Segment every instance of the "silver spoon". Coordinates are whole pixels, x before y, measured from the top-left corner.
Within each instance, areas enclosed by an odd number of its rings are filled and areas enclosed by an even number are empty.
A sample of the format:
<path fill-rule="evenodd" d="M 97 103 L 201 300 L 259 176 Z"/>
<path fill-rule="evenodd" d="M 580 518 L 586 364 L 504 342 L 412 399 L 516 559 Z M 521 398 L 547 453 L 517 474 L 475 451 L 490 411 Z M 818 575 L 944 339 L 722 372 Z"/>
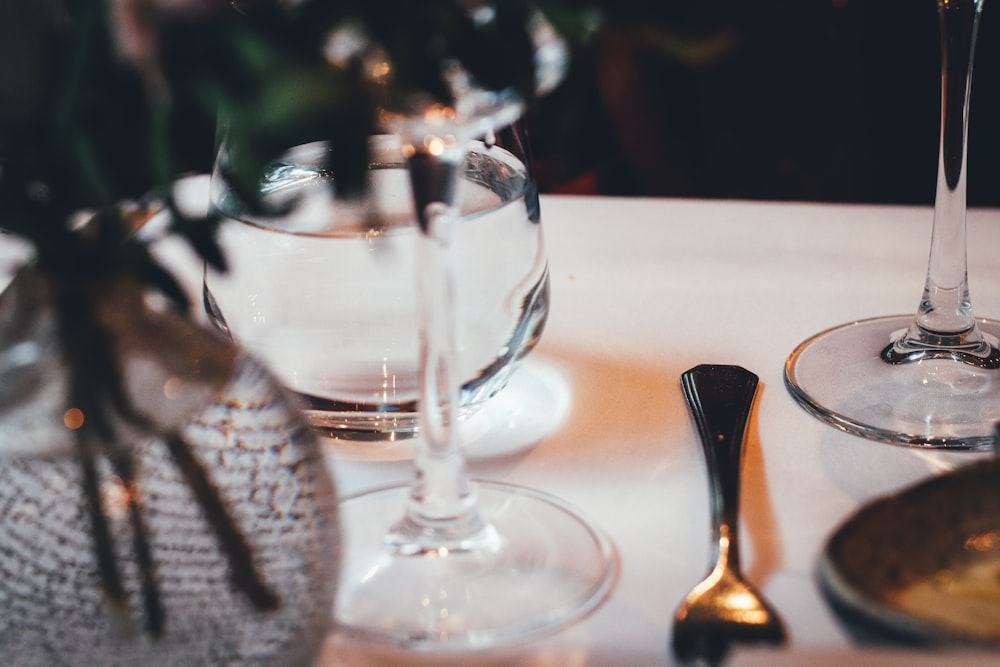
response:
<path fill-rule="evenodd" d="M 693 588 L 676 612 L 672 640 L 673 653 L 682 661 L 714 665 L 719 663 L 733 643 L 784 643 L 785 635 L 783 625 L 778 615 L 758 591 L 741 576 L 739 561 L 738 522 L 740 475 L 745 430 L 758 385 L 758 376 L 738 366 L 700 365 L 681 375 L 683 394 L 699 431 L 710 479 L 713 538 L 715 545 L 714 565 L 705 579 Z"/>

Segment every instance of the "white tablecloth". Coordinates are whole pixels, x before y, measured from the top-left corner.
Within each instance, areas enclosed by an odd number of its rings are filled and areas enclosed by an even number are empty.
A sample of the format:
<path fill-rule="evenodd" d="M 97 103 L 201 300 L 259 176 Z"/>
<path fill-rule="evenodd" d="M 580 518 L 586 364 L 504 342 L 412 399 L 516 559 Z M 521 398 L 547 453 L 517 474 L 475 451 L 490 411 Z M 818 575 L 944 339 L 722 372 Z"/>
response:
<path fill-rule="evenodd" d="M 608 600 L 586 620 L 545 640 L 501 652 L 443 658 L 361 646 L 333 632 L 319 663 L 324 667 L 390 664 L 640 667 L 672 664 L 667 648 L 673 613 L 688 590 L 706 573 L 710 552 L 707 480 L 701 450 L 681 395 L 678 375 L 700 363 L 738 364 L 760 375 L 761 384 L 747 442 L 742 493 L 744 570 L 783 615 L 791 642 L 779 655 L 735 655 L 735 664 L 837 664 L 869 660 L 914 665 L 915 655 L 898 651 L 870 653 L 855 647 L 823 599 L 814 580 L 816 561 L 830 533 L 863 503 L 983 454 L 930 452 L 876 443 L 841 433 L 809 416 L 788 395 L 781 380 L 785 358 L 799 342 L 821 330 L 856 319 L 915 311 L 923 287 L 932 218 L 930 208 L 545 196 L 541 202 L 552 280 L 552 311 L 541 343 L 508 391 L 527 379 L 547 397 L 527 404 L 514 394 L 502 394 L 488 424 L 472 424 L 479 440 L 469 445 L 473 476 L 540 488 L 576 506 L 606 531 L 620 556 L 621 574 Z M 346 494 L 410 477 L 405 448 L 326 442 L 339 492 Z M 969 272 L 977 315 L 1000 318 L 1000 211 L 975 210 L 969 213 Z M 160 248 L 196 293 L 201 269 L 175 239 Z M 5 238 L 0 268 L 19 251 Z M 540 426 L 532 423 L 532 411 L 544 411 Z"/>
<path fill-rule="evenodd" d="M 678 375 L 699 363 L 739 364 L 760 375 L 761 387 L 748 438 L 742 496 L 745 571 L 782 613 L 791 639 L 785 658 L 827 656 L 834 663 L 855 648 L 819 593 L 814 571 L 818 556 L 833 529 L 864 502 L 981 455 L 924 451 L 871 442 L 839 432 L 809 416 L 788 395 L 781 380 L 785 358 L 798 343 L 821 330 L 855 319 L 914 311 L 923 287 L 932 218 L 930 208 L 547 196 L 541 201 L 552 277 L 552 315 L 531 363 L 564 381 L 567 409 L 564 421 L 540 442 L 493 457 L 480 450 L 471 461 L 474 476 L 533 486 L 556 495 L 581 509 L 610 535 L 621 558 L 621 575 L 608 601 L 586 620 L 548 639 L 507 652 L 457 657 L 454 664 L 639 666 L 672 664 L 667 649 L 673 612 L 691 586 L 705 574 L 710 555 L 708 491 L 701 450 L 681 396 Z M 969 215 L 969 262 L 974 304 L 979 316 L 1000 316 L 1000 211 L 972 211 Z M 330 444 L 340 491 L 347 493 L 408 476 L 406 462 L 364 460 L 364 453 Z M 452 664 L 437 656 L 415 656 L 358 645 L 332 635 L 322 665 L 396 664 Z M 749 654 L 735 661 L 764 665 Z"/>

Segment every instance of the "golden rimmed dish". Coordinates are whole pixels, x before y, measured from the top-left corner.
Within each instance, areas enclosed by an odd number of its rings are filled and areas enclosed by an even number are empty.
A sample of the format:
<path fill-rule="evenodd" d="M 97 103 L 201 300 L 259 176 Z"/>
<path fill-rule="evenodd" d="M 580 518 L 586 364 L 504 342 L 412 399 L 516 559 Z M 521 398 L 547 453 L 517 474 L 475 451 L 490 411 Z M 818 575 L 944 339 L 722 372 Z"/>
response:
<path fill-rule="evenodd" d="M 821 557 L 818 571 L 821 587 L 835 608 L 850 619 L 904 639 L 928 643 L 971 644 L 1000 647 L 1000 460 L 986 460 L 963 466 L 951 472 L 925 480 L 898 493 L 874 501 L 860 509 L 834 533 Z"/>

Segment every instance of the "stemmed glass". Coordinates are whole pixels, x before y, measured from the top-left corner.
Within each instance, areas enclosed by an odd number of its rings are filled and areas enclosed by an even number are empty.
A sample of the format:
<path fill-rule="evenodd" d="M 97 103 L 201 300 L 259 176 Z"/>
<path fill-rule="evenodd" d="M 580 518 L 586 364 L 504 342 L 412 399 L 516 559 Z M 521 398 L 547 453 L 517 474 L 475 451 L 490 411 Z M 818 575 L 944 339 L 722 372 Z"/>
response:
<path fill-rule="evenodd" d="M 983 0 L 937 0 L 941 40 L 941 118 L 938 174 L 930 255 L 925 285 L 916 315 L 881 317 L 850 323 L 818 334 L 799 345 L 785 363 L 785 385 L 798 402 L 817 417 L 844 430 L 871 439 L 916 446 L 965 449 L 991 446 L 994 425 L 1000 418 L 1000 322 L 974 318 L 969 292 L 966 253 L 966 171 L 969 94 L 976 37 Z"/>
<path fill-rule="evenodd" d="M 417 267 L 421 378 L 421 438 L 416 442 L 413 483 L 365 492 L 341 501 L 342 571 L 334 614 L 337 628 L 361 639 L 421 650 L 473 650 L 521 641 L 559 629 L 593 610 L 608 594 L 617 572 L 617 557 L 605 536 L 559 500 L 537 491 L 502 483 L 470 481 L 457 435 L 458 382 L 454 356 L 454 281 L 449 235 L 456 218 L 456 200 L 469 140 L 490 137 L 493 129 L 507 124 L 521 112 L 515 98 L 485 92 L 453 108 L 433 105 L 390 121 L 388 126 L 402 138 L 419 228 Z"/>

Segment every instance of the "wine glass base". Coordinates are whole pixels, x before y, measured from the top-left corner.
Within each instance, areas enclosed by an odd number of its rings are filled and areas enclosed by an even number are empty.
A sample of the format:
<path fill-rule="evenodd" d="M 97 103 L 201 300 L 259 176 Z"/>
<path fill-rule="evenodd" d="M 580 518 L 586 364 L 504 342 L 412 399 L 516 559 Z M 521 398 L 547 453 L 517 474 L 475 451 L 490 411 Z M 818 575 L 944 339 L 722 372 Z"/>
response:
<path fill-rule="evenodd" d="M 341 501 L 342 543 L 342 570 L 334 612 L 335 628 L 358 639 L 423 651 L 469 651 L 500 647 L 544 636 L 576 622 L 596 608 L 607 597 L 618 574 L 618 558 L 608 539 L 558 499 L 530 489 L 494 482 L 476 482 L 480 515 L 501 537 L 491 548 L 452 552 L 445 550 L 414 555 L 399 554 L 386 545 L 385 536 L 407 500 L 410 487 L 402 485 L 383 488 L 349 497 Z"/>
<path fill-rule="evenodd" d="M 982 368 L 950 359 L 928 359 L 893 365 L 882 360 L 880 354 L 889 344 L 893 334 L 908 327 L 914 318 L 911 314 L 856 321 L 825 331 L 801 343 L 792 353 L 785 364 L 785 385 L 799 404 L 816 417 L 847 432 L 874 440 L 909 446 L 958 449 L 988 449 L 993 445 L 995 423 L 1000 422 L 1000 370 Z M 982 319 L 976 322 L 984 334 L 1000 336 L 1000 322 Z"/>

